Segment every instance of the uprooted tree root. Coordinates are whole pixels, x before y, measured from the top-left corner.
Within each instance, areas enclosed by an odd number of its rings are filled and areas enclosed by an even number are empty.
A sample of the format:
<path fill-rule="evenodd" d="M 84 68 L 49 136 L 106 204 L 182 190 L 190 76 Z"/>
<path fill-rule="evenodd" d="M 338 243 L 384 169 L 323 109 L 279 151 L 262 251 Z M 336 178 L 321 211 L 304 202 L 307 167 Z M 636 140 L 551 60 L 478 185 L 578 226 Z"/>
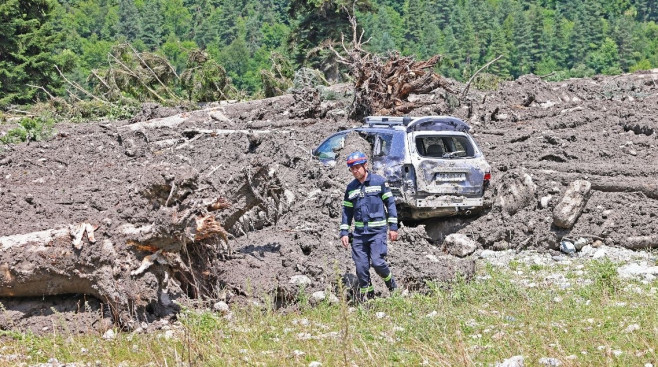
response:
<path fill-rule="evenodd" d="M 436 55 L 424 61 L 416 61 L 411 57 L 404 57 L 395 51 L 388 55 L 387 60 L 364 50 L 362 46 L 368 42 L 362 40 L 363 32 L 358 37 L 356 18 L 350 15 L 349 19 L 352 26 L 352 41 L 349 48 L 345 44 L 344 39 L 341 39 L 342 53 L 334 49 L 332 45 L 327 46 L 335 54 L 338 62 L 347 66 L 354 80 L 354 101 L 351 117 L 358 118 L 370 115 L 397 115 L 407 113 L 415 108 L 420 107 L 419 102 L 408 101 L 409 94 L 422 94 L 427 93 L 440 87 L 454 94 L 449 88 L 446 80 L 433 71 L 434 66 L 441 60 L 442 56 Z"/>
<path fill-rule="evenodd" d="M 213 298 L 224 285 L 222 262 L 233 257 L 229 242 L 230 232 L 220 221 L 231 224 L 230 230 L 243 231 L 242 226 L 256 226 L 248 220 L 252 209 L 267 213 L 274 221 L 282 209 L 276 179 L 269 176 L 267 166 L 256 167 L 255 171 L 245 170 L 236 191 L 232 193 L 233 203 L 221 196 L 209 199 L 199 197 L 198 174 L 181 174 L 182 178 L 166 178 L 164 183 L 152 177 L 147 187 L 139 191 L 141 196 L 154 210 L 150 212 L 149 223 L 121 223 L 114 226 L 109 220 L 100 224 L 83 223 L 32 233 L 0 237 L 0 297 L 23 297 L 71 294 L 91 294 L 108 305 L 115 323 L 129 329 L 148 318 L 147 314 L 159 317 L 176 312 L 179 306 L 173 301 L 180 297 L 202 299 Z"/>

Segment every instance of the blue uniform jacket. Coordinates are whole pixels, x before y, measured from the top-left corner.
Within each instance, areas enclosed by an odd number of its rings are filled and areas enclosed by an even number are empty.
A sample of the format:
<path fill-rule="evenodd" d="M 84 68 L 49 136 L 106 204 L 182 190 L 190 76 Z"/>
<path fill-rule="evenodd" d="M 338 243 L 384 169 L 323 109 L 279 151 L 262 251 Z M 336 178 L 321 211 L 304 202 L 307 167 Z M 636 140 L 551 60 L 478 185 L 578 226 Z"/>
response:
<path fill-rule="evenodd" d="M 356 178 L 349 183 L 345 192 L 343 203 L 342 218 L 340 229 L 340 236 L 347 236 L 348 232 L 353 219 L 354 219 L 354 233 L 358 235 L 363 234 L 367 234 L 386 233 L 387 227 L 396 232 L 398 228 L 397 212 L 394 198 L 384 178 L 376 174 L 368 172 L 366 179 L 362 185 Z"/>

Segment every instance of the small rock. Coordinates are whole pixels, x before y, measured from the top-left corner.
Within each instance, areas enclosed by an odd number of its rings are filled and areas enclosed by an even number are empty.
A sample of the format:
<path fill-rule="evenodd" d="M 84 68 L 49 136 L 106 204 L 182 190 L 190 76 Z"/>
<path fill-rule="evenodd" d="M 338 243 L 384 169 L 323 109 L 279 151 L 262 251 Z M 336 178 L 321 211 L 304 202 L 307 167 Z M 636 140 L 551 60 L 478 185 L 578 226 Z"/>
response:
<path fill-rule="evenodd" d="M 505 360 L 501 363 L 497 363 L 495 367 L 524 367 L 524 357 L 520 355 L 518 356 L 514 356 L 510 358 Z"/>
<path fill-rule="evenodd" d="M 618 357 L 622 355 L 624 353 L 620 350 L 613 350 L 612 352 L 615 357 Z"/>
<path fill-rule="evenodd" d="M 573 243 L 573 244 L 576 249 L 577 250 L 581 250 L 586 244 L 587 246 L 588 240 L 585 238 L 581 238 L 583 237 L 579 238 Z"/>
<path fill-rule="evenodd" d="M 378 312 L 377 311 L 376 316 L 378 319 L 382 319 L 382 318 L 386 317 L 386 313 L 382 312 Z"/>
<path fill-rule="evenodd" d="M 538 361 L 540 365 L 551 367 L 558 367 L 562 365 L 562 362 L 559 360 L 555 358 L 551 358 L 543 357 L 545 358 L 540 358 L 539 361 Z"/>
<path fill-rule="evenodd" d="M 480 254 L 480 258 L 484 259 L 496 257 L 496 252 L 491 250 L 483 250 Z"/>
<path fill-rule="evenodd" d="M 595 259 L 599 259 L 605 257 L 606 257 L 607 252 L 603 249 L 599 249 L 593 254 L 592 258 Z"/>
<path fill-rule="evenodd" d="M 626 333 L 631 333 L 635 331 L 640 329 L 640 328 L 639 324 L 631 324 L 623 331 Z"/>
<path fill-rule="evenodd" d="M 309 365 L 309 367 L 321 367 L 322 365 L 323 364 L 317 361 L 312 361 Z"/>
<path fill-rule="evenodd" d="M 560 242 L 560 250 L 565 253 L 568 254 L 572 254 L 576 252 L 576 249 L 573 243 L 572 243 L 568 241 L 564 240 Z"/>
<path fill-rule="evenodd" d="M 111 340 L 115 339 L 116 335 L 113 329 L 109 329 L 103 334 L 102 338 L 106 340 Z"/>
<path fill-rule="evenodd" d="M 591 193 L 591 182 L 584 180 L 576 180 L 570 184 L 568 188 L 559 202 L 555 207 L 553 211 L 553 224 L 558 227 L 565 229 L 569 229 L 572 228 L 586 205 Z"/>
<path fill-rule="evenodd" d="M 290 284 L 301 285 L 306 285 L 311 284 L 311 280 L 308 276 L 304 275 L 296 275 L 292 276 L 289 282 Z"/>
<path fill-rule="evenodd" d="M 218 302 L 217 302 L 213 305 L 213 309 L 214 311 L 222 313 L 224 315 L 225 315 L 230 311 L 229 307 L 225 302 L 221 301 Z"/>
<path fill-rule="evenodd" d="M 431 318 L 435 318 L 438 314 L 439 313 L 435 310 L 430 313 L 426 315 L 426 317 Z"/>
<path fill-rule="evenodd" d="M 601 240 L 597 240 L 592 243 L 592 247 L 597 248 L 603 245 L 603 242 Z"/>
<path fill-rule="evenodd" d="M 548 208 L 548 205 L 551 199 L 552 199 L 552 195 L 547 195 L 549 196 L 542 197 L 540 200 L 540 208 L 543 209 Z"/>
<path fill-rule="evenodd" d="M 473 253 L 477 248 L 477 243 L 471 239 L 467 236 L 463 234 L 455 233 L 457 234 L 451 234 L 446 237 L 444 241 L 444 245 L 447 249 L 448 253 L 452 255 L 460 257 L 464 257 L 469 255 Z"/>

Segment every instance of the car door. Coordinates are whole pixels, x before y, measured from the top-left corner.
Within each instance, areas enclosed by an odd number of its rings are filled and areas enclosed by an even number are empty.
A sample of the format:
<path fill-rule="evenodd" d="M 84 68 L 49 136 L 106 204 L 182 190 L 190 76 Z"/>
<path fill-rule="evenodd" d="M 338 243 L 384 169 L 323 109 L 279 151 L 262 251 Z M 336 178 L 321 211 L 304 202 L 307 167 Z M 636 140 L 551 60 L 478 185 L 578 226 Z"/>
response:
<path fill-rule="evenodd" d="M 335 134 L 324 140 L 317 148 L 313 150 L 312 155 L 320 160 L 324 164 L 330 165 L 334 165 L 337 154 L 336 152 L 344 147 L 345 139 L 348 132 L 344 131 Z"/>

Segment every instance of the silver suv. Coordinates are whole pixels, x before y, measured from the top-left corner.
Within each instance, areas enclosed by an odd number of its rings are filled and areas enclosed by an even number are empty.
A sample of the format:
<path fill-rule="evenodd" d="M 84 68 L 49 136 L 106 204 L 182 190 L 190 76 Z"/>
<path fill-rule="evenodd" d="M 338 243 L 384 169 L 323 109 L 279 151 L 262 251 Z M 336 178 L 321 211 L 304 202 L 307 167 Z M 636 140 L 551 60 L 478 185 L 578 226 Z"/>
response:
<path fill-rule="evenodd" d="M 417 219 L 455 215 L 481 209 L 484 205 L 484 194 L 491 178 L 490 166 L 469 132 L 470 128 L 464 121 L 454 117 L 443 116 L 408 117 L 368 116 L 361 127 L 341 131 L 324 140 L 311 154 L 326 165 L 336 164 L 338 152 L 344 145 L 346 136 L 352 132 L 357 132 L 371 144 L 372 150 L 369 162 L 372 171 L 385 177 L 395 197 L 400 218 Z"/>

